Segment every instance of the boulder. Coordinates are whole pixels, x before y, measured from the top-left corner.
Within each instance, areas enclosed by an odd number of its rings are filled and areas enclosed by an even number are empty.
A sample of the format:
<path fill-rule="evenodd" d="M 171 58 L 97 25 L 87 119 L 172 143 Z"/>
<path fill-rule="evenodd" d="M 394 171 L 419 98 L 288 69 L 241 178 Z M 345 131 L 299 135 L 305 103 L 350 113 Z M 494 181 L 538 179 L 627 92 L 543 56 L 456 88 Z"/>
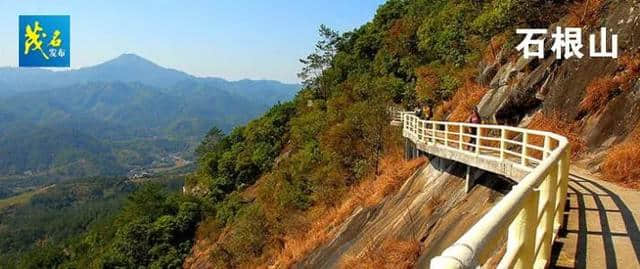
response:
<path fill-rule="evenodd" d="M 516 72 L 513 67 L 514 63 L 510 62 L 500 67 L 496 74 L 493 78 L 490 83 L 490 88 L 494 89 L 507 85 L 513 76 L 515 76 Z"/>
<path fill-rule="evenodd" d="M 496 62 L 501 65 L 503 65 L 507 63 L 508 61 L 509 50 L 504 48 L 500 50 L 496 57 Z"/>
<path fill-rule="evenodd" d="M 493 78 L 494 78 L 497 72 L 499 67 L 498 63 L 494 63 L 486 66 L 484 68 L 479 75 L 476 80 L 478 84 L 480 84 L 484 86 L 488 86 Z"/>
<path fill-rule="evenodd" d="M 539 59 L 534 57 L 526 58 L 522 55 L 515 63 L 513 67 L 513 71 L 518 72 L 528 71 L 526 70 L 528 69 L 533 69 L 536 65 Z"/>
<path fill-rule="evenodd" d="M 497 122 L 495 116 L 496 112 L 501 108 L 503 104 L 507 99 L 511 90 L 511 86 L 503 86 L 496 89 L 490 89 L 483 97 L 478 105 L 478 109 L 481 116 L 484 120 L 490 122 L 495 123 Z"/>

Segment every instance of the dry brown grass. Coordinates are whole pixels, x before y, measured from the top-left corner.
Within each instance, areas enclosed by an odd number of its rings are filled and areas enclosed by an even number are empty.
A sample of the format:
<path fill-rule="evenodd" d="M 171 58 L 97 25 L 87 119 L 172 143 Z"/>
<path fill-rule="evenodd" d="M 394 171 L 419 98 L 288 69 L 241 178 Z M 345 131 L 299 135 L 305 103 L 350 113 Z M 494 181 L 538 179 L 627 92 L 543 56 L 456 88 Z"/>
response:
<path fill-rule="evenodd" d="M 416 240 L 407 241 L 399 240 L 385 240 L 381 246 L 368 249 L 362 256 L 347 258 L 342 265 L 342 268 L 365 268 L 369 269 L 390 268 L 407 269 L 414 268 L 417 261 L 420 255 L 420 243 Z"/>
<path fill-rule="evenodd" d="M 583 1 L 578 1 L 572 4 L 569 9 L 569 13 L 567 21 L 567 26 L 579 27 L 586 26 L 593 26 L 598 21 L 600 12 L 603 10 L 606 0 L 581 0 Z"/>
<path fill-rule="evenodd" d="M 537 113 L 533 118 L 528 126 L 528 128 L 539 130 L 552 132 L 563 136 L 567 138 L 571 146 L 571 157 L 574 159 L 578 158 L 584 151 L 586 147 L 585 141 L 578 134 L 579 123 L 572 122 L 568 122 L 562 119 L 567 118 L 558 113 L 553 113 L 550 115 L 546 115 L 543 113 Z M 544 146 L 544 139 L 539 136 L 533 136 L 528 139 L 528 143 L 539 146 Z M 531 156 L 538 158 L 541 158 L 541 152 L 537 151 L 530 152 Z"/>
<path fill-rule="evenodd" d="M 439 104 L 435 106 L 434 111 L 433 120 L 440 121 L 446 120 L 445 119 L 447 111 L 444 110 L 444 104 L 442 103 Z"/>
<path fill-rule="evenodd" d="M 602 166 L 602 171 L 604 178 L 633 188 L 640 189 L 640 125 L 638 125 L 627 142 L 618 145 L 609 150 Z"/>
<path fill-rule="evenodd" d="M 627 91 L 631 89 L 636 80 L 640 75 L 640 54 L 626 54 L 619 58 L 618 62 L 622 70 L 615 75 L 608 75 L 603 77 L 597 78 L 590 82 L 586 89 L 586 93 L 584 98 L 580 104 L 580 107 L 583 112 L 598 111 L 606 105 L 611 98 L 615 90 L 619 89 L 623 91 Z"/>
<path fill-rule="evenodd" d="M 633 142 L 630 142 L 615 146 L 609 151 L 603 163 L 602 170 L 605 179 L 621 183 L 630 187 L 638 189 L 640 188 L 640 141 Z"/>
<path fill-rule="evenodd" d="M 581 101 L 580 106 L 581 110 L 586 112 L 589 111 L 596 111 L 604 106 L 608 101 L 613 91 L 619 86 L 614 77 L 609 75 L 603 77 L 597 78 L 590 82 L 586 89 L 586 93 L 585 98 Z"/>
<path fill-rule="evenodd" d="M 633 85 L 636 81 L 635 81 L 640 75 L 640 52 L 635 54 L 625 54 L 620 57 L 618 61 L 624 71 L 623 70 L 617 79 L 621 86 L 622 90 L 627 91 L 631 89 Z"/>
<path fill-rule="evenodd" d="M 473 82 L 468 81 L 459 88 L 451 99 L 443 104 L 441 109 L 443 110 L 437 113 L 443 113 L 450 112 L 448 120 L 450 121 L 461 122 L 467 119 L 473 110 L 473 107 L 479 103 L 488 90 L 487 88 Z"/>
<path fill-rule="evenodd" d="M 483 58 L 484 62 L 488 64 L 492 64 L 496 62 L 498 54 L 502 48 L 503 46 L 507 41 L 507 35 L 505 34 L 501 34 L 493 37 L 492 38 L 489 42 L 483 53 Z"/>
<path fill-rule="evenodd" d="M 365 207 L 378 203 L 387 195 L 399 188 L 415 170 L 427 161 L 423 158 L 405 161 L 402 155 L 402 149 L 398 146 L 381 159 L 379 176 L 373 175 L 350 189 L 345 196 L 344 200 L 336 207 L 317 206 L 311 209 L 307 216 L 309 224 L 307 228 L 298 232 L 287 234 L 283 239 L 284 247 L 275 257 L 275 264 L 280 268 L 288 268 L 300 260 L 311 251 L 329 239 L 335 233 L 335 228 L 342 224 L 353 212 L 359 206 Z"/>

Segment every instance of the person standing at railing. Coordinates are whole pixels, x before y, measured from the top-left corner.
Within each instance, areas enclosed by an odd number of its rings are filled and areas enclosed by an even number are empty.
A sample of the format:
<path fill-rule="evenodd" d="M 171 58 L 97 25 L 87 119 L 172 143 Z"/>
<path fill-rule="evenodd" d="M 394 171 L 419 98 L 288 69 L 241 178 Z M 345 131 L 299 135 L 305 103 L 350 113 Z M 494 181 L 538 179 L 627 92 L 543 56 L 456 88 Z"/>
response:
<path fill-rule="evenodd" d="M 466 121 L 467 123 L 476 124 L 481 124 L 482 122 L 481 117 L 478 111 L 478 108 L 474 106 L 473 110 L 470 116 L 468 117 Z M 475 149 L 475 145 L 477 142 L 476 137 L 475 137 L 477 133 L 477 128 L 475 127 L 470 127 L 470 133 L 472 136 L 469 143 L 471 144 L 471 145 L 467 147 L 470 151 L 474 151 Z"/>
<path fill-rule="evenodd" d="M 423 110 L 421 105 L 419 103 L 418 105 L 414 111 L 416 116 L 421 119 L 422 119 L 423 114 Z"/>
<path fill-rule="evenodd" d="M 422 120 L 432 120 L 430 119 L 434 116 L 433 115 L 431 107 L 426 105 L 427 104 L 419 103 L 415 111 L 415 115 Z"/>

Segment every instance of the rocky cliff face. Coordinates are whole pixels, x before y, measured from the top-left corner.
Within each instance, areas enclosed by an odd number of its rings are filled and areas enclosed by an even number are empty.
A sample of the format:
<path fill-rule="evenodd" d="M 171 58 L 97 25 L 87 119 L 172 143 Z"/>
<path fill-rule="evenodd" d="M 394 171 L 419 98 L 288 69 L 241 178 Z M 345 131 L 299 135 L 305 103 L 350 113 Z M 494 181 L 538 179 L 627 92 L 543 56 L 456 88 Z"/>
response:
<path fill-rule="evenodd" d="M 345 267 L 345 262 L 352 260 L 365 259 L 369 252 L 385 242 L 413 242 L 420 245 L 415 262 L 418 269 L 428 266 L 429 260 L 450 245 L 470 227 L 510 189 L 510 182 L 495 175 L 485 173 L 478 180 L 479 184 L 469 194 L 465 193 L 464 180 L 465 167 L 454 162 L 437 158 L 433 158 L 403 185 L 397 193 L 388 197 L 376 206 L 358 209 L 340 226 L 334 238 L 310 254 L 305 260 L 298 264 L 297 268 L 334 268 Z"/>
<path fill-rule="evenodd" d="M 601 27 L 606 27 L 609 35 L 613 33 L 618 34 L 619 56 L 637 55 L 640 44 L 640 5 L 635 1 L 611 1 L 602 7 L 599 24 L 582 28 L 582 39 L 584 58 L 574 58 L 559 61 L 551 50 L 552 42 L 551 34 L 555 31 L 556 26 L 567 26 L 568 16 L 549 27 L 545 46 L 546 58 L 542 59 L 532 58 L 526 59 L 522 56 L 510 61 L 505 58 L 509 51 L 500 51 L 495 64 L 481 64 L 478 82 L 490 87 L 489 91 L 479 104 L 480 111 L 485 120 L 501 123 L 527 125 L 526 117 L 538 111 L 561 116 L 565 120 L 578 122 L 581 127 L 581 134 L 591 152 L 598 152 L 624 140 L 629 133 L 640 119 L 640 83 L 637 77 L 631 77 L 632 90 L 614 90 L 605 102 L 606 106 L 598 111 L 584 111 L 580 105 L 586 94 L 587 87 L 597 78 L 620 75 L 624 68 L 619 59 L 590 57 L 588 52 L 589 48 L 589 34 L 596 34 L 599 38 Z"/>

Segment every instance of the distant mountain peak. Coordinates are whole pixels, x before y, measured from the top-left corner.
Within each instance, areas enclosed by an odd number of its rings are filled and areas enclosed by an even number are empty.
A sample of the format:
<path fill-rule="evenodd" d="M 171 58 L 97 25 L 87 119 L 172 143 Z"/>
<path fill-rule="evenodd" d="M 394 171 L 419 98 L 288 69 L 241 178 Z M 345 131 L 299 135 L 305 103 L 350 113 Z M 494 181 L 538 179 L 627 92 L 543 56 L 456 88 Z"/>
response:
<path fill-rule="evenodd" d="M 148 60 L 134 53 L 124 53 L 114 59 L 121 58 L 130 58 L 137 59 Z"/>
<path fill-rule="evenodd" d="M 107 61 L 101 64 L 95 65 L 97 66 L 113 64 L 124 65 L 144 66 L 143 65 L 151 66 L 159 68 L 165 68 L 143 57 L 136 54 L 130 53 L 124 53 L 117 57 Z"/>
<path fill-rule="evenodd" d="M 252 92 L 252 89 L 265 89 L 259 94 L 265 94 L 268 89 L 280 89 L 284 86 L 291 91 L 297 92 L 298 85 L 289 85 L 275 81 L 267 80 L 251 80 L 245 79 L 233 82 L 221 78 L 211 77 L 200 78 L 178 70 L 161 66 L 148 59 L 133 53 L 124 53 L 117 57 L 97 65 L 66 71 L 54 72 L 46 69 L 0 68 L 0 97 L 13 95 L 22 92 L 48 90 L 48 89 L 65 87 L 76 84 L 84 85 L 89 82 L 135 82 L 158 88 L 166 89 L 187 86 L 205 88 L 211 87 L 221 89 L 226 89 L 232 92 L 248 89 L 245 93 Z M 282 99 L 279 95 L 271 98 Z"/>
<path fill-rule="evenodd" d="M 156 87 L 169 87 L 179 81 L 193 78 L 193 76 L 177 70 L 161 66 L 145 58 L 135 54 L 130 53 L 126 53 L 100 64 L 78 70 L 74 73 L 83 79 L 79 81 L 110 81 L 139 82 Z"/>

